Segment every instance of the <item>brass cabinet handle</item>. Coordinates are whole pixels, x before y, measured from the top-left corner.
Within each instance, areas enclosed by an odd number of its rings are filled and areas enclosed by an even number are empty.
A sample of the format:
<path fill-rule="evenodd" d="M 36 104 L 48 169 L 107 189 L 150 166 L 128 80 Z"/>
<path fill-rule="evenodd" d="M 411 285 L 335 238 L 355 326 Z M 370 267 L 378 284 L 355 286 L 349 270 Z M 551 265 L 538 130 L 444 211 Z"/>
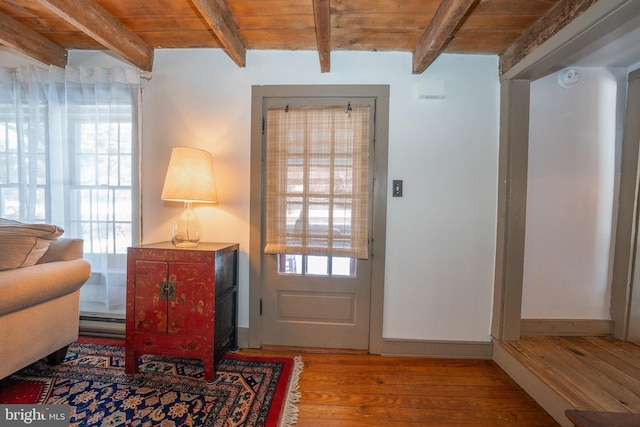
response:
<path fill-rule="evenodd" d="M 161 300 L 176 301 L 176 289 L 177 281 L 160 281 L 160 290 Z"/>

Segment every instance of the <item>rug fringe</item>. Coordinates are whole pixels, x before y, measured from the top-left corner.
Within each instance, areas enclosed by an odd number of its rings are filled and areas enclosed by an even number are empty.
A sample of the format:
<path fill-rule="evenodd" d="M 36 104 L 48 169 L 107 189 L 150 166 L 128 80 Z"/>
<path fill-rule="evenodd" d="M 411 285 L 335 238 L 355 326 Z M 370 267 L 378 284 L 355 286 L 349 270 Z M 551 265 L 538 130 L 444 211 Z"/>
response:
<path fill-rule="evenodd" d="M 299 382 L 304 366 L 301 355 L 294 358 L 294 365 L 285 402 L 283 406 L 283 412 L 280 420 L 279 427 L 290 427 L 297 423 L 299 411 L 295 404 L 299 402 L 302 394 L 299 391 Z"/>

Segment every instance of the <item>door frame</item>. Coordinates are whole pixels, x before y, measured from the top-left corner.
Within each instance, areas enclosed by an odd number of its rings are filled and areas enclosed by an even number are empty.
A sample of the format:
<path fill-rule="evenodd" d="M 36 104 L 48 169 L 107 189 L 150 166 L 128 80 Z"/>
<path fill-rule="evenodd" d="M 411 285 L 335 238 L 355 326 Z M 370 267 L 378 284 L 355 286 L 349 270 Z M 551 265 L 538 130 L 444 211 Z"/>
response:
<path fill-rule="evenodd" d="M 618 214 L 616 226 L 616 234 L 612 285 L 611 314 L 614 325 L 614 334 L 617 338 L 638 343 L 640 338 L 640 332 L 638 327 L 632 327 L 633 322 L 638 322 L 640 315 L 640 269 L 638 265 L 639 258 L 640 232 L 638 234 L 640 193 L 640 174 L 638 157 L 639 153 L 640 131 L 640 123 L 635 119 L 640 111 L 640 70 L 636 70 L 628 74 L 627 101 L 627 108 L 624 128 Z"/>
<path fill-rule="evenodd" d="M 494 339 L 504 341 L 516 341 L 520 339 L 523 278 L 524 246 L 524 235 L 526 226 L 527 178 L 524 172 L 528 166 L 528 126 L 530 82 L 571 64 L 598 47 L 594 42 L 600 40 L 610 40 L 628 29 L 640 12 L 640 0 L 609 0 L 605 2 L 597 2 L 555 35 L 530 53 L 500 77 L 501 83 L 500 159 L 499 164 L 498 207 L 494 285 L 494 305 L 491 332 Z M 622 205 L 625 201 L 620 193 L 615 256 L 627 260 L 623 262 L 614 261 L 611 297 L 611 318 L 614 323 L 614 337 L 625 341 L 627 328 L 627 313 L 630 295 L 629 288 L 628 249 L 621 251 L 619 239 L 628 241 L 632 236 L 621 228 L 620 218 Z M 637 156 L 631 161 L 638 162 Z M 621 181 L 629 178 L 621 177 Z"/>
<path fill-rule="evenodd" d="M 265 98 L 291 98 L 298 97 L 315 98 L 325 98 L 329 97 L 350 98 L 367 97 L 376 99 L 373 174 L 373 234 L 371 238 L 371 289 L 369 339 L 369 352 L 373 354 L 382 354 L 382 349 L 386 232 L 388 150 L 389 110 L 389 85 L 271 85 L 267 86 L 252 86 L 251 117 L 251 154 L 249 274 L 249 348 L 260 348 L 262 344 L 262 321 L 261 316 L 262 278 L 261 252 L 262 248 L 262 223 L 263 201 L 262 187 L 263 167 L 263 103 Z"/>

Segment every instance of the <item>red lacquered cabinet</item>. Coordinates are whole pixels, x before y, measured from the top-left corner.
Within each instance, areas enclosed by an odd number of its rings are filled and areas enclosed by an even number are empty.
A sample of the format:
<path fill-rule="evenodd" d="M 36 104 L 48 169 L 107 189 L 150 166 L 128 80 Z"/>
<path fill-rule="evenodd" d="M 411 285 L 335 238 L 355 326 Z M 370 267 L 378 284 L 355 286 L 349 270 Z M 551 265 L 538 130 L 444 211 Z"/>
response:
<path fill-rule="evenodd" d="M 215 365 L 228 349 L 236 349 L 237 343 L 238 243 L 201 243 L 195 248 L 177 248 L 169 241 L 128 248 L 127 269 L 127 291 L 125 373 L 132 374 L 138 371 L 138 358 L 143 354 L 152 354 L 202 359 L 204 366 L 204 379 L 210 381 L 214 379 Z"/>

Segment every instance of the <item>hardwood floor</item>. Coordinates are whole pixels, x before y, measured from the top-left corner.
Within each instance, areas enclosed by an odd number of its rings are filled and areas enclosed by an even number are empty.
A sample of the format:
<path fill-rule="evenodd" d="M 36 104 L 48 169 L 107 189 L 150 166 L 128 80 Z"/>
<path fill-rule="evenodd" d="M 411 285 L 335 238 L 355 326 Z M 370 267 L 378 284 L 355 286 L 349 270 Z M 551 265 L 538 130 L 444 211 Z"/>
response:
<path fill-rule="evenodd" d="M 536 377 L 541 382 L 538 390 L 543 386 L 559 397 L 554 400 L 561 400 L 565 408 L 587 410 L 629 413 L 640 413 L 640 347 L 609 337 L 557 337 L 532 335 L 523 337 L 517 342 L 499 342 L 494 345 L 494 357 L 504 351 Z M 552 414 L 564 409 L 555 410 L 540 400 Z M 524 387 L 530 387 L 523 382 Z"/>
<path fill-rule="evenodd" d="M 261 350 L 242 350 L 240 354 L 274 356 L 289 356 L 302 355 L 304 367 L 300 382 L 301 401 L 296 405 L 299 409 L 299 420 L 296 427 L 433 426 L 557 426 L 558 424 L 500 368 L 490 360 L 437 359 L 373 356 L 356 352 L 335 354 L 306 352 L 278 347 Z"/>

